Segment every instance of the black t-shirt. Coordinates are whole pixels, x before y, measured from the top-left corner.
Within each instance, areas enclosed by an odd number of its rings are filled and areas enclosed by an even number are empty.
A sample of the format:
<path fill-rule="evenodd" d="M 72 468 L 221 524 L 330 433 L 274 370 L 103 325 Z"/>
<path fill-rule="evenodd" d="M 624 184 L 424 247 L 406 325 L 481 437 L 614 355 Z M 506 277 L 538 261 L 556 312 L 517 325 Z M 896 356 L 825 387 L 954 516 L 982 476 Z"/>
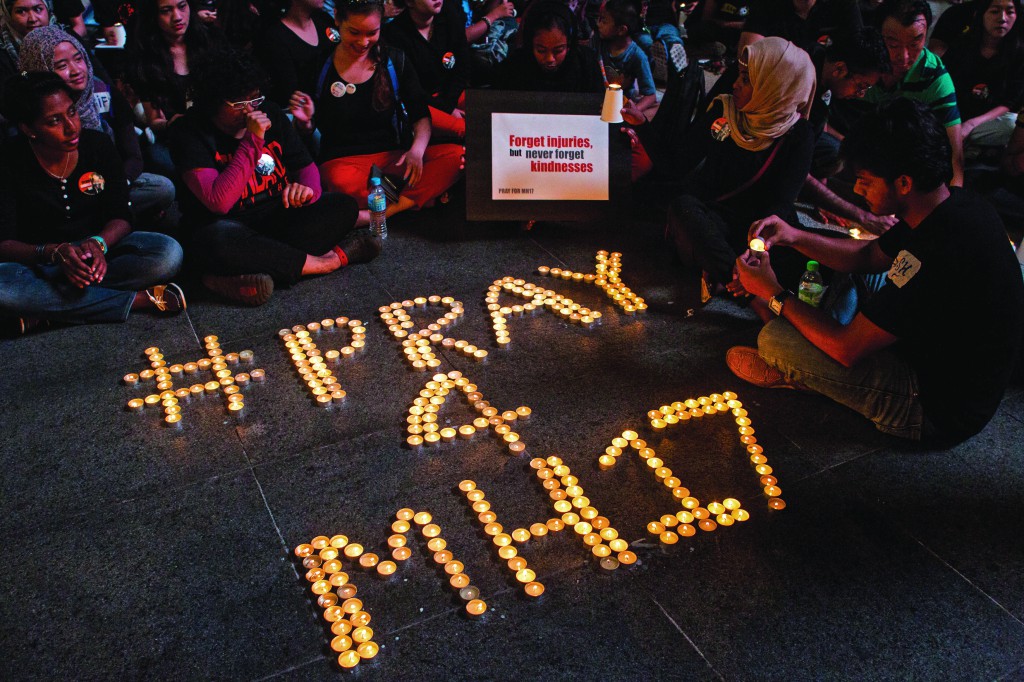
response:
<path fill-rule="evenodd" d="M 342 157 L 391 151 L 400 148 L 398 134 L 393 124 L 395 109 L 394 102 L 382 111 L 375 110 L 373 106 L 374 83 L 378 77 L 390 80 L 387 68 L 383 67 L 365 83 L 353 84 L 356 91 L 337 96 L 331 92 L 340 93 L 347 83 L 341 79 L 332 63 L 328 69 L 322 86 L 316 94 L 316 124 L 322 135 L 320 162 Z M 409 64 L 400 50 L 388 48 L 388 54 L 394 66 L 399 86 L 399 95 L 406 108 L 410 125 L 429 115 L 426 98 L 415 71 Z"/>
<path fill-rule="evenodd" d="M 853 33 L 864 25 L 856 0 L 817 0 L 805 20 L 796 13 L 791 0 L 751 0 L 744 31 L 762 35 L 766 37 L 775 36 L 784 38 L 805 49 L 831 35 L 842 32 Z"/>
<path fill-rule="evenodd" d="M 139 101 L 150 103 L 162 112 L 168 121 L 177 114 L 185 114 L 191 107 L 193 103 L 191 80 L 191 75 L 183 75 L 172 73 L 160 81 L 149 81 L 139 78 L 134 78 L 131 84 Z"/>
<path fill-rule="evenodd" d="M 80 137 L 77 163 L 63 183 L 47 174 L 35 157 L 27 140 L 20 136 L 4 146 L 0 171 L 0 240 L 12 239 L 33 244 L 77 241 L 96 234 L 110 221 L 116 219 L 131 220 L 128 186 L 121 165 L 121 161 L 110 138 L 103 132 L 83 128 Z"/>
<path fill-rule="evenodd" d="M 262 152 L 273 160 L 273 167 L 268 173 L 266 165 L 258 169 L 255 157 L 251 161 L 248 180 L 226 216 L 215 216 L 205 208 L 191 192 L 186 192 L 183 200 L 185 213 L 199 221 L 206 222 L 221 217 L 236 218 L 262 217 L 265 211 L 282 206 L 281 197 L 290 179 L 300 170 L 313 162 L 291 122 L 277 106 L 267 101 L 261 108 L 271 120 L 271 126 L 265 133 Z M 200 118 L 197 112 L 191 112 L 172 127 L 171 147 L 174 163 L 183 173 L 197 169 L 214 169 L 220 172 L 231 162 L 242 140 L 224 133 L 207 121 Z"/>
<path fill-rule="evenodd" d="M 725 123 L 723 104 L 716 100 L 707 112 L 692 125 L 686 136 L 680 166 L 684 172 L 703 164 L 687 186 L 687 193 L 717 205 L 730 224 L 746 227 L 755 220 L 775 214 L 789 221 L 796 220 L 794 203 L 810 169 L 814 142 L 813 133 L 809 122 L 802 118 L 781 138 L 765 150 L 754 152 L 739 147 L 729 136 L 719 141 L 714 131 Z M 765 166 L 771 156 L 771 162 L 756 181 L 747 185 Z M 724 199 L 720 198 L 746 186 L 743 190 Z"/>
<path fill-rule="evenodd" d="M 312 95 L 321 68 L 339 41 L 339 33 L 332 18 L 325 12 L 320 10 L 313 13 L 311 18 L 316 28 L 318 45 L 310 45 L 279 20 L 268 25 L 254 44 L 254 53 L 268 73 L 271 87 L 267 90 L 268 97 L 282 107 L 286 107 L 293 92 L 298 90 Z"/>
<path fill-rule="evenodd" d="M 938 40 L 949 46 L 956 42 L 969 31 L 977 5 L 973 0 L 959 4 L 951 4 L 940 14 L 935 23 L 930 38 L 934 40 Z"/>
<path fill-rule="evenodd" d="M 441 13 L 434 17 L 430 41 L 425 39 L 414 24 L 409 12 L 404 12 L 390 22 L 384 29 L 384 36 L 388 44 L 401 49 L 409 62 L 415 69 L 422 88 L 431 98 L 430 105 L 449 113 L 456 107 L 459 97 L 469 84 L 470 51 L 466 40 L 464 16 L 455 0 L 445 0 Z"/>
<path fill-rule="evenodd" d="M 561 66 L 553 72 L 546 71 L 539 66 L 530 48 L 521 47 L 511 52 L 507 59 L 499 64 L 495 74 L 494 89 L 501 90 L 555 92 L 603 92 L 605 88 L 596 52 L 589 47 L 578 46 L 569 50 Z"/>
<path fill-rule="evenodd" d="M 893 349 L 916 371 L 924 414 L 943 435 L 960 440 L 979 432 L 994 414 L 1004 393 L 1024 328 L 1024 285 L 1003 225 L 992 206 L 972 193 L 953 188 L 950 197 L 914 229 L 902 221 L 878 239 L 879 248 L 894 260 L 883 288 L 868 301 L 862 312 L 873 323 L 900 339 Z"/>
<path fill-rule="evenodd" d="M 1019 49 L 1012 55 L 997 55 L 990 59 L 983 58 L 974 42 L 961 40 L 948 49 L 942 59 L 954 83 L 957 103 L 963 120 L 974 118 L 999 106 L 1006 106 L 1013 112 L 1018 111 L 1024 103 L 1024 50 Z"/>

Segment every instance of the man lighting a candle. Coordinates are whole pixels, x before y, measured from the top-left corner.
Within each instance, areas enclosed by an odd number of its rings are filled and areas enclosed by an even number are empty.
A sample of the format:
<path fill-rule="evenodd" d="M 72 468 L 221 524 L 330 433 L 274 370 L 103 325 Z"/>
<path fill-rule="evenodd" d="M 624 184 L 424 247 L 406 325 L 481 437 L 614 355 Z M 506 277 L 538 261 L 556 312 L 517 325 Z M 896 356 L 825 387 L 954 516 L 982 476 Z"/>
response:
<path fill-rule="evenodd" d="M 973 194 L 948 185 L 952 175 L 948 137 L 937 119 L 921 104 L 900 98 L 864 118 L 843 142 L 842 153 L 857 175 L 855 188 L 876 215 L 896 214 L 900 221 L 879 239 L 867 241 L 831 238 L 802 231 L 773 216 L 753 223 L 749 237 L 764 240 L 765 252 L 746 251 L 736 262 L 740 285 L 759 300 L 754 304 L 767 322 L 759 335 L 757 348 L 735 347 L 727 352 L 727 364 L 736 376 L 761 387 L 798 389 L 820 393 L 865 415 L 882 432 L 909 439 L 948 443 L 959 442 L 982 430 L 997 409 L 1019 352 L 1024 322 L 1024 284 L 1002 223 L 992 207 Z M 855 317 L 847 326 L 838 323 L 825 312 L 803 302 L 780 285 L 771 266 L 770 249 L 787 245 L 837 271 L 848 273 L 887 273 L 879 289 L 861 300 Z"/>

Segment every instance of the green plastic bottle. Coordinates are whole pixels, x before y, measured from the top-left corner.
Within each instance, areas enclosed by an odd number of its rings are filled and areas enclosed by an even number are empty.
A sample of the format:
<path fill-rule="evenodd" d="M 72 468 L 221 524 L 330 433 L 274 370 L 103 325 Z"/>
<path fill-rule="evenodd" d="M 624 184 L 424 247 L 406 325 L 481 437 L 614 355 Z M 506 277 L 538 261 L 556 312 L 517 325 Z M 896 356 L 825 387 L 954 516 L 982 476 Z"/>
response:
<path fill-rule="evenodd" d="M 807 263 L 806 270 L 800 281 L 798 291 L 798 299 L 815 307 L 819 307 L 825 290 L 822 277 L 819 271 L 819 262 L 812 260 Z"/>

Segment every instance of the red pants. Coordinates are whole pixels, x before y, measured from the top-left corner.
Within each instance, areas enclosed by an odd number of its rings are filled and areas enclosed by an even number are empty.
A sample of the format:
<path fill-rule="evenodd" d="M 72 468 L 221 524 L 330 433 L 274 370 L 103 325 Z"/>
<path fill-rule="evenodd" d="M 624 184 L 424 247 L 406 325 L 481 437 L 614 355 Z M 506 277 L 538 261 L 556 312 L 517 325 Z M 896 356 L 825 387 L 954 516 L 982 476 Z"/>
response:
<path fill-rule="evenodd" d="M 457 118 L 447 113 L 430 105 L 429 110 L 433 130 L 435 130 L 455 135 L 461 138 L 465 136 L 465 128 L 466 126 L 464 118 Z M 457 102 L 456 107 L 464 111 L 465 105 L 465 93 L 463 92 L 460 96 Z"/>
<path fill-rule="evenodd" d="M 376 165 L 388 174 L 403 175 L 406 167 L 395 163 L 405 154 L 404 149 L 385 152 L 337 158 L 323 163 L 321 167 L 322 180 L 326 189 L 341 192 L 355 199 L 361 209 L 367 208 L 368 181 L 372 165 Z M 443 193 L 457 181 L 461 173 L 460 169 L 463 147 L 455 144 L 441 144 L 428 147 L 424 154 L 422 175 L 415 187 L 405 187 L 399 195 L 414 201 L 416 208 L 420 208 Z"/>

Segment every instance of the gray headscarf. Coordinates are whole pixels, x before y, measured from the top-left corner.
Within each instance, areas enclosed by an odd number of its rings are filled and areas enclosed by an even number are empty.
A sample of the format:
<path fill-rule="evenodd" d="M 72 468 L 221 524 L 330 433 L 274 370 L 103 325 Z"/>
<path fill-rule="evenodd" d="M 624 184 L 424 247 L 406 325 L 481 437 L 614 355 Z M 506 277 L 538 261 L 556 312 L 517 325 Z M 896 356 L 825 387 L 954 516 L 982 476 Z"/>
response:
<path fill-rule="evenodd" d="M 11 24 L 11 16 L 10 11 L 13 5 L 16 0 L 2 0 L 0 3 L 0 50 L 5 51 L 13 63 L 17 65 L 19 58 L 19 52 L 22 40 L 18 38 Z M 52 0 L 43 0 L 49 12 L 51 25 L 56 23 L 53 11 Z"/>
<path fill-rule="evenodd" d="M 76 102 L 76 107 L 83 127 L 100 131 L 106 131 L 93 97 L 95 90 L 95 79 L 90 57 L 77 38 L 55 25 L 36 28 L 28 33 L 22 43 L 19 66 L 22 71 L 40 71 L 49 72 L 53 70 L 54 52 L 58 45 L 65 42 L 71 43 L 75 49 L 81 52 L 87 65 L 88 73 L 86 88 L 79 96 Z"/>

